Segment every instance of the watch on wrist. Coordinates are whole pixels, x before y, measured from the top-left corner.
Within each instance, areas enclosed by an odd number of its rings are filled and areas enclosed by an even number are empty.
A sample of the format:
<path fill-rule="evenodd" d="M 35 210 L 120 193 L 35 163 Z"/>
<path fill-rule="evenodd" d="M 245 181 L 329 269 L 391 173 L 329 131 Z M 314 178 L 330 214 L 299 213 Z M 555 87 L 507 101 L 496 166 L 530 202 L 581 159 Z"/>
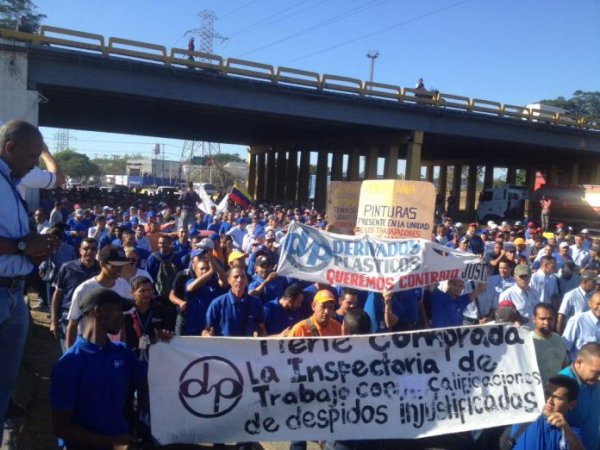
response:
<path fill-rule="evenodd" d="M 20 253 L 24 253 L 27 248 L 27 245 L 25 241 L 23 240 L 18 240 L 17 243 L 17 251 Z"/>

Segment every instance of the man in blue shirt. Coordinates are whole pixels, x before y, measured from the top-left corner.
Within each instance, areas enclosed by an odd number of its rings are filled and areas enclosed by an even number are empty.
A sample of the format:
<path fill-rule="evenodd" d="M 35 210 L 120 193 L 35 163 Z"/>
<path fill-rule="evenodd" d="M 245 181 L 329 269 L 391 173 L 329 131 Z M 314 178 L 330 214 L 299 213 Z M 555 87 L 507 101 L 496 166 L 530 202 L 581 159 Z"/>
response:
<path fill-rule="evenodd" d="M 448 281 L 447 291 L 444 292 L 434 285 L 429 286 L 431 303 L 431 324 L 432 328 L 440 328 L 458 326 L 462 326 L 463 322 L 463 314 L 464 310 L 468 304 L 476 299 L 478 295 L 484 291 L 486 287 L 485 283 L 479 283 L 477 287 L 469 294 L 462 294 L 465 285 L 463 279 L 454 279 Z"/>
<path fill-rule="evenodd" d="M 560 373 L 576 380 L 579 386 L 579 394 L 576 407 L 567 414 L 567 418 L 570 422 L 579 424 L 583 431 L 583 443 L 586 449 L 598 449 L 600 444 L 600 387 L 599 383 L 600 377 L 600 345 L 596 342 L 592 342 L 583 346 L 578 353 L 575 362 L 561 371 Z"/>
<path fill-rule="evenodd" d="M 513 450 L 585 450 L 581 440 L 582 436 L 581 430 L 574 424 L 569 422 L 566 418 L 567 413 L 575 408 L 579 392 L 579 387 L 576 381 L 564 375 L 555 375 L 549 379 L 545 388 L 546 400 L 542 416 L 529 425 L 514 425 L 511 434 L 517 439 Z M 519 430 L 526 426 L 524 431 Z"/>
<path fill-rule="evenodd" d="M 249 295 L 257 297 L 265 303 L 280 298 L 283 294 L 288 284 L 286 278 L 278 275 L 276 271 L 273 271 L 273 263 L 269 255 L 261 255 L 256 258 L 255 273 L 249 286 Z"/>
<path fill-rule="evenodd" d="M 263 305 L 260 300 L 247 294 L 248 279 L 244 268 L 236 267 L 229 270 L 227 281 L 231 288 L 229 292 L 213 300 L 208 309 L 206 317 L 206 327 L 202 333 L 203 336 L 266 336 Z"/>
<path fill-rule="evenodd" d="M 271 301 L 264 305 L 265 324 L 267 335 L 277 335 L 283 337 L 287 337 L 293 325 L 303 319 L 299 312 L 303 302 L 303 292 L 299 285 L 293 284 L 286 288 L 282 297 Z"/>
<path fill-rule="evenodd" d="M 422 288 L 409 289 L 410 290 L 393 293 L 389 292 L 380 293 L 370 292 L 367 298 L 364 309 L 371 319 L 371 333 L 377 333 L 396 331 L 404 331 L 417 329 L 421 323 L 421 310 L 420 306 L 422 297 Z"/>
<path fill-rule="evenodd" d="M 52 412 L 53 429 L 57 436 L 65 441 L 69 449 L 117 448 L 135 443 L 135 438 L 130 432 L 130 425 L 126 417 L 127 401 L 132 393 L 132 389 L 139 389 L 145 384 L 146 368 L 124 344 L 111 342 L 106 335 L 118 333 L 123 325 L 123 312 L 131 308 L 134 304 L 113 291 L 106 289 L 94 289 L 87 293 L 80 306 L 86 317 L 87 323 L 85 331 L 57 363 L 52 372 L 50 393 Z"/>
<path fill-rule="evenodd" d="M 1 445 L 5 416 L 9 401 L 10 394 L 16 382 L 27 334 L 29 317 L 27 307 L 24 301 L 24 277 L 33 270 L 34 264 L 38 264 L 47 259 L 60 244 L 59 239 L 52 235 L 39 235 L 30 229 L 27 206 L 17 189 L 21 179 L 37 165 L 44 146 L 42 136 L 36 127 L 26 122 L 13 120 L 0 127 L 0 190 L 3 196 L 0 206 L 0 359 L 2 366 L 0 370 L 0 445 Z"/>

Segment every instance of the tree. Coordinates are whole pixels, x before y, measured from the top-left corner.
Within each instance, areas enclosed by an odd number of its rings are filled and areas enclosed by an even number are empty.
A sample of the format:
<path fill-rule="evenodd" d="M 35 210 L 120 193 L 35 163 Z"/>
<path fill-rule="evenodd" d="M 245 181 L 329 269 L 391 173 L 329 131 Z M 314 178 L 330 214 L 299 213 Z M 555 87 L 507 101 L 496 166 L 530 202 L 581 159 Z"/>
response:
<path fill-rule="evenodd" d="M 65 149 L 65 150 L 55 153 L 54 157 L 59 166 L 68 177 L 75 178 L 80 178 L 100 175 L 101 171 L 99 167 L 90 160 L 89 157 L 83 154 L 79 153 L 72 149 Z"/>
<path fill-rule="evenodd" d="M 221 153 L 219 154 L 215 154 L 211 156 L 213 163 L 217 165 L 218 164 L 225 165 L 230 162 L 244 162 L 244 160 L 240 158 L 237 154 L 229 153 Z"/>
<path fill-rule="evenodd" d="M 596 118 L 600 117 L 600 91 L 586 91 L 578 90 L 573 93 L 573 97 L 569 99 L 566 99 L 562 96 L 555 99 L 540 100 L 540 103 L 561 108 L 567 110 L 572 116 L 588 118 L 594 117 Z"/>
<path fill-rule="evenodd" d="M 45 19 L 46 15 L 37 13 L 37 6 L 30 0 L 0 0 L 0 28 L 13 29 L 17 29 L 17 24 L 19 24 L 19 30 L 33 33 L 39 31 L 41 19 Z"/>

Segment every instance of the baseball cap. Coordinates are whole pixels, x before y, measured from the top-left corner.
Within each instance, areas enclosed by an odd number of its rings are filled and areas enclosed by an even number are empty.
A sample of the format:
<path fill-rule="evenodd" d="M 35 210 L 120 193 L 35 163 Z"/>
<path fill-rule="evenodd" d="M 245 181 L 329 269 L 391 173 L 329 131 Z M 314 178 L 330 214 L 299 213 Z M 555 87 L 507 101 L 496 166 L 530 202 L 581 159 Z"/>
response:
<path fill-rule="evenodd" d="M 151 218 L 155 216 L 155 215 L 154 211 L 151 211 L 147 213 L 147 218 Z"/>
<path fill-rule="evenodd" d="M 528 222 L 527 226 L 529 227 L 527 228 L 535 228 L 536 226 L 534 222 L 533 221 L 529 221 L 531 222 Z"/>
<path fill-rule="evenodd" d="M 562 241 L 559 245 L 559 248 L 562 248 L 569 247 L 569 244 L 568 243 L 563 241 L 563 243 Z"/>
<path fill-rule="evenodd" d="M 208 252 L 209 250 L 206 248 L 199 248 L 192 250 L 190 253 L 190 259 L 192 259 L 203 254 Z"/>
<path fill-rule="evenodd" d="M 531 275 L 531 272 L 529 266 L 524 264 L 520 264 L 516 266 L 514 270 L 514 274 L 517 276 L 524 276 Z"/>
<path fill-rule="evenodd" d="M 516 221 L 514 225 L 516 226 L 520 226 L 518 227 L 522 226 L 522 222 L 520 221 Z"/>
<path fill-rule="evenodd" d="M 98 256 L 98 261 L 106 263 L 116 266 L 122 266 L 128 264 L 127 258 L 123 249 L 117 246 L 113 245 L 107 245 L 101 249 Z"/>
<path fill-rule="evenodd" d="M 461 222 L 457 222 L 454 224 L 455 228 L 463 228 L 463 224 Z"/>
<path fill-rule="evenodd" d="M 516 308 L 514 304 L 511 300 L 504 300 L 501 302 L 499 302 L 498 307 L 498 309 L 503 308 Z"/>
<path fill-rule="evenodd" d="M 228 259 L 228 264 L 231 265 L 233 261 L 234 261 L 241 258 L 245 258 L 246 256 L 246 254 L 238 250 L 234 250 L 229 254 Z"/>
<path fill-rule="evenodd" d="M 525 240 L 522 238 L 516 238 L 514 241 L 514 243 L 516 246 L 523 245 L 525 244 Z"/>
<path fill-rule="evenodd" d="M 199 242 L 198 247 L 200 249 L 208 249 L 213 250 L 215 247 L 214 241 L 209 238 L 204 238 Z"/>
<path fill-rule="evenodd" d="M 478 227 L 478 224 L 474 222 L 469 224 L 469 228 L 473 227 L 476 228 Z"/>
<path fill-rule="evenodd" d="M 104 288 L 96 288 L 87 292 L 80 303 L 80 309 L 84 315 L 91 311 L 97 306 L 101 306 L 107 304 L 116 304 L 121 306 L 122 311 L 126 311 L 132 308 L 134 305 L 133 301 L 127 299 L 119 295 L 119 294 L 112 290 Z"/>
<path fill-rule="evenodd" d="M 246 224 L 248 223 L 247 219 L 243 218 L 239 218 L 237 221 L 238 224 Z"/>
<path fill-rule="evenodd" d="M 321 289 L 316 293 L 314 297 L 314 301 L 315 301 L 322 304 L 324 303 L 331 302 L 335 302 L 335 298 L 332 292 L 327 289 Z"/>
<path fill-rule="evenodd" d="M 580 233 L 581 234 L 589 234 L 589 230 L 586 228 L 585 228 L 581 230 Z"/>
<path fill-rule="evenodd" d="M 256 260 L 256 265 L 258 266 L 262 266 L 271 265 L 272 263 L 271 259 L 269 256 L 265 255 L 260 255 Z"/>

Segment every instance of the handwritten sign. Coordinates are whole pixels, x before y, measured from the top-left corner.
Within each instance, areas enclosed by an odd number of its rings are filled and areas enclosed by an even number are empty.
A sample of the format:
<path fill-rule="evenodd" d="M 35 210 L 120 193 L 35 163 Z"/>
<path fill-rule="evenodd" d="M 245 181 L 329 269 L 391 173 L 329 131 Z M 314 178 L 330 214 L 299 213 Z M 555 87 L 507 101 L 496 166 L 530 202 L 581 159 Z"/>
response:
<path fill-rule="evenodd" d="M 336 233 L 353 235 L 358 212 L 358 203 L 362 181 L 330 181 L 329 186 L 326 211 L 328 223 L 333 225 L 332 231 Z"/>
<path fill-rule="evenodd" d="M 415 238 L 430 239 L 432 230 L 435 208 L 435 187 L 431 182 L 391 180 L 367 180 L 362 182 L 356 226 L 362 233 L 381 238 Z"/>
<path fill-rule="evenodd" d="M 545 404 L 532 338 L 528 332 L 512 326 L 494 325 L 365 336 L 289 339 L 206 338 L 196 337 L 175 338 L 169 344 L 161 343 L 151 346 L 149 380 L 153 434 L 161 444 L 176 443 L 401 438 L 409 439 L 534 421 Z"/>

